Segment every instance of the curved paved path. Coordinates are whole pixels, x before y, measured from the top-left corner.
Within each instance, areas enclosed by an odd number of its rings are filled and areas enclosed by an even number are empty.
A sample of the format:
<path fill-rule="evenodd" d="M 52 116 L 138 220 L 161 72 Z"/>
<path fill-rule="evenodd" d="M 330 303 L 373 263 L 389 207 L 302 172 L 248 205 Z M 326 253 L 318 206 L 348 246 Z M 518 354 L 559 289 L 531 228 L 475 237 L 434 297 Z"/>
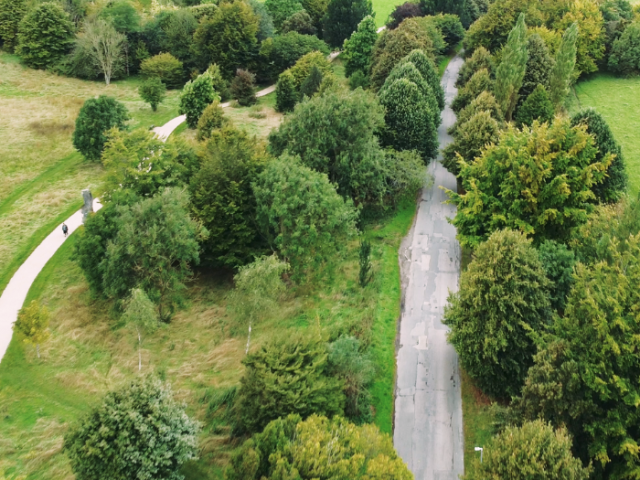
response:
<path fill-rule="evenodd" d="M 405 247 L 400 254 L 410 261 L 405 282 L 404 303 L 400 325 L 399 348 L 397 355 L 397 375 L 394 430 L 394 446 L 417 480 L 456 480 L 464 471 L 462 410 L 458 358 L 454 349 L 446 340 L 447 328 L 441 321 L 449 290 L 457 291 L 461 257 L 455 229 L 446 219 L 455 216 L 455 206 L 442 203 L 448 198 L 440 186 L 456 191 L 456 179 L 437 161 L 430 164 L 429 169 L 435 180 L 433 186 L 423 191 L 414 226 L 404 243 Z M 454 85 L 463 60 L 457 55 L 448 65 L 442 80 L 446 98 L 446 107 L 442 115 L 442 124 L 438 131 L 441 148 L 453 140 L 445 131 L 456 121 L 450 105 L 457 92 Z"/>

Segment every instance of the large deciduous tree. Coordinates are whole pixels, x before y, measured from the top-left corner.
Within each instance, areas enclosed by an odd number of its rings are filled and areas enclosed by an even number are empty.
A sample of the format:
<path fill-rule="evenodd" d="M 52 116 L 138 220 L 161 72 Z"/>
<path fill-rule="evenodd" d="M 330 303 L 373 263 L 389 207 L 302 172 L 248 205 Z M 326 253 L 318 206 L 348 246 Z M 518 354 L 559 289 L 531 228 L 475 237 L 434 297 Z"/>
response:
<path fill-rule="evenodd" d="M 593 139 L 582 127 L 571 127 L 568 119 L 556 118 L 552 124 L 535 124 L 523 133 L 512 126 L 502 132 L 498 143 L 485 149 L 481 157 L 472 163 L 461 162 L 461 179 L 466 192 L 461 195 L 450 191 L 451 201 L 459 207 L 453 223 L 457 228 L 460 241 L 463 245 L 474 246 L 484 241 L 494 231 L 506 228 L 513 228 L 532 236 L 537 243 L 545 239 L 566 240 L 574 228 L 585 222 L 595 196 L 591 190 L 594 185 L 602 180 L 611 161 L 611 156 L 606 156 L 600 161 L 596 160 L 596 150 Z"/>
<path fill-rule="evenodd" d="M 84 49 L 88 52 L 95 67 L 103 74 L 106 85 L 109 85 L 115 71 L 122 60 L 124 47 L 126 43 L 126 36 L 118 32 L 111 24 L 104 20 L 100 19 L 95 19 L 97 20 L 85 22 L 84 26 L 84 30 L 78 41 L 84 43 Z"/>
<path fill-rule="evenodd" d="M 26 15 L 19 24 L 17 53 L 21 56 L 25 64 L 33 68 L 43 69 L 52 66 L 71 50 L 74 39 L 74 27 L 67 14 L 57 3 L 46 2 L 37 6 Z"/>
<path fill-rule="evenodd" d="M 507 120 L 510 121 L 518 101 L 518 93 L 522 85 L 526 70 L 528 56 L 526 34 L 525 15 L 521 14 L 515 26 L 509 35 L 507 42 L 502 52 L 502 59 L 496 70 L 496 81 L 494 91 L 496 99 L 501 106 Z"/>
<path fill-rule="evenodd" d="M 258 78 L 269 82 L 277 79 L 278 75 L 295 64 L 301 58 L 305 55 L 314 51 L 319 51 L 325 56 L 329 54 L 329 49 L 326 43 L 314 36 L 308 35 L 303 35 L 297 32 L 289 32 L 282 35 L 278 35 L 261 43 L 259 54 L 260 67 L 257 72 Z"/>
<path fill-rule="evenodd" d="M 156 379 L 140 378 L 116 391 L 108 393 L 101 404 L 94 408 L 66 433 L 63 447 L 70 459 L 72 469 L 78 480 L 98 480 L 104 478 L 106 471 L 113 480 L 126 480 L 134 478 L 177 480 L 183 478 L 179 471 L 182 464 L 186 461 L 197 458 L 197 438 L 198 424 L 187 416 L 184 405 L 176 403 L 169 387 Z"/>
<path fill-rule="evenodd" d="M 502 230 L 494 233 L 474 251 L 476 257 L 461 275 L 459 292 L 450 295 L 443 322 L 451 328 L 448 339 L 457 350 L 462 366 L 484 392 L 502 399 L 507 399 L 519 393 L 536 351 L 535 342 L 536 336 L 544 331 L 550 318 L 549 290 L 551 286 L 537 253 L 530 240 L 521 233 L 510 230 Z"/>
<path fill-rule="evenodd" d="M 368 74 L 371 62 L 373 48 L 378 37 L 375 21 L 372 16 L 367 16 L 359 23 L 356 31 L 352 33 L 350 37 L 344 41 L 341 57 L 345 65 L 345 75 L 349 77 L 358 70 L 364 74 Z"/>
<path fill-rule="evenodd" d="M 105 144 L 107 140 L 107 131 L 115 127 L 120 130 L 126 129 L 126 121 L 130 119 L 126 107 L 112 97 L 101 95 L 100 97 L 87 99 L 81 108 L 76 120 L 74 133 L 72 137 L 73 145 L 86 159 L 96 161 L 100 159 Z"/>
<path fill-rule="evenodd" d="M 371 0 L 330 0 L 328 4 L 327 11 L 323 23 L 323 37 L 331 47 L 339 47 L 343 45 L 344 40 L 348 39 L 357 28 L 360 22 L 367 16 L 372 15 L 373 11 Z"/>
<path fill-rule="evenodd" d="M 183 85 L 184 79 L 183 63 L 179 60 L 169 53 L 162 53 L 143 60 L 140 67 L 142 74 L 150 78 L 154 77 L 158 77 L 170 88 L 179 88 Z"/>
<path fill-rule="evenodd" d="M 631 23 L 624 31 L 620 37 L 614 41 L 611 53 L 608 60 L 609 69 L 617 73 L 628 76 L 632 75 L 636 75 L 640 73 L 640 24 L 636 23 Z"/>
<path fill-rule="evenodd" d="M 298 0 L 266 0 L 265 5 L 272 19 L 276 29 L 280 30 L 283 23 L 289 18 L 296 13 L 304 10 L 304 8 Z"/>

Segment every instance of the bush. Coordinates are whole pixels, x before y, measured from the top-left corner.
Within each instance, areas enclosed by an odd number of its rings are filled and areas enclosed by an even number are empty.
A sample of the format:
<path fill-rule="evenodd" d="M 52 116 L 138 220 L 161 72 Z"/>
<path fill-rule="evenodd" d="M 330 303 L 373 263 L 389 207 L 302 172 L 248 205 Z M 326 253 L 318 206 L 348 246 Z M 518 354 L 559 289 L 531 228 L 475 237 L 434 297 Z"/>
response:
<path fill-rule="evenodd" d="M 355 233 L 355 222 L 357 214 L 350 199 L 346 203 L 337 193 L 333 184 L 329 182 L 326 175 L 312 170 L 301 164 L 297 158 L 284 155 L 277 160 L 269 163 L 253 185 L 257 208 L 256 220 L 262 234 L 273 250 L 279 252 L 280 257 L 290 264 L 295 277 L 299 278 L 308 271 L 323 264 L 333 257 Z"/>
<path fill-rule="evenodd" d="M 585 125 L 588 133 L 594 138 L 598 152 L 596 155 L 596 161 L 601 161 L 608 155 L 616 155 L 607 171 L 607 175 L 603 180 L 592 187 L 594 193 L 600 202 L 612 203 L 618 201 L 627 190 L 628 182 L 628 177 L 621 147 L 614 138 L 613 133 L 602 115 L 594 109 L 587 109 L 577 113 L 572 117 L 571 122 L 573 126 L 580 125 Z"/>
<path fill-rule="evenodd" d="M 389 29 L 395 29 L 407 18 L 422 16 L 422 12 L 420 7 L 417 3 L 409 2 L 404 3 L 396 6 L 389 16 L 386 26 Z"/>
<path fill-rule="evenodd" d="M 229 120 L 224 116 L 224 112 L 220 105 L 219 101 L 215 100 L 203 110 L 203 112 L 198 121 L 197 128 L 197 140 L 202 141 L 210 138 L 213 131 L 217 129 L 221 129 Z"/>
<path fill-rule="evenodd" d="M 139 88 L 140 97 L 151 106 L 153 111 L 157 111 L 158 106 L 166 96 L 166 88 L 159 77 L 153 77 L 146 80 Z"/>
<path fill-rule="evenodd" d="M 280 75 L 276 86 L 276 110 L 283 113 L 293 111 L 299 97 L 298 91 L 297 91 L 295 79 L 289 70 L 287 70 Z"/>
<path fill-rule="evenodd" d="M 299 1 L 300 0 L 266 0 L 265 5 L 269 13 L 273 20 L 274 25 L 276 29 L 280 30 L 284 22 L 296 13 L 305 10 Z"/>
<path fill-rule="evenodd" d="M 355 71 L 349 79 L 349 87 L 352 91 L 358 88 L 366 89 L 370 87 L 370 78 L 360 70 Z"/>
<path fill-rule="evenodd" d="M 331 478 L 405 480 L 413 478 L 406 465 L 396 452 L 389 436 L 381 433 L 375 425 L 365 425 L 358 427 L 339 417 L 329 419 L 315 415 L 302 422 L 298 415 L 290 415 L 270 422 L 263 432 L 246 441 L 242 446 L 232 454 L 225 476 L 225 480 L 256 480 Z"/>
<path fill-rule="evenodd" d="M 212 79 L 211 75 L 207 71 L 197 77 L 194 81 L 190 81 L 185 84 L 180 96 L 180 101 L 179 114 L 186 114 L 186 121 L 189 128 L 195 129 L 202 113 L 207 106 L 219 98 L 213 88 Z"/>
<path fill-rule="evenodd" d="M 456 123 L 449 129 L 449 133 L 455 136 L 459 126 L 467 122 L 471 117 L 480 112 L 484 111 L 488 111 L 493 119 L 497 121 L 500 126 L 504 123 L 504 118 L 500 107 L 492 94 L 486 91 L 484 91 L 479 95 L 468 105 L 458 113 Z"/>
<path fill-rule="evenodd" d="M 16 52 L 22 57 L 22 61 L 31 68 L 43 69 L 52 66 L 62 59 L 71 49 L 74 42 L 74 27 L 67 14 L 57 3 L 45 2 L 37 6 L 27 14 L 20 22 L 18 32 L 18 46 Z"/>
<path fill-rule="evenodd" d="M 2 48 L 9 53 L 13 52 L 18 44 L 18 32 L 20 23 L 27 12 L 27 5 L 26 0 L 4 0 L 0 2 L 0 39 L 2 42 Z"/>
<path fill-rule="evenodd" d="M 373 48 L 378 37 L 375 21 L 373 17 L 367 15 L 360 23 L 356 31 L 344 42 L 341 57 L 345 66 L 345 75 L 350 78 L 354 73 L 359 71 L 364 75 L 368 74 L 370 67 L 371 59 Z"/>
<path fill-rule="evenodd" d="M 529 368 L 533 363 L 536 335 L 542 333 L 550 317 L 549 290 L 551 286 L 535 249 L 523 234 L 509 230 L 503 230 L 494 233 L 474 251 L 474 260 L 461 275 L 459 292 L 449 295 L 449 306 L 445 307 L 444 323 L 452 329 L 447 338 L 459 354 L 461 365 L 484 392 L 502 399 L 507 399 L 519 393 Z"/>
<path fill-rule="evenodd" d="M 183 84 L 184 74 L 182 62 L 169 53 L 161 53 L 145 60 L 141 64 L 140 69 L 142 74 L 150 78 L 159 77 L 168 88 L 180 88 Z"/>
<path fill-rule="evenodd" d="M 459 112 L 468 105 L 484 91 L 491 92 L 493 89 L 494 83 L 486 69 L 480 69 L 474 74 L 464 87 L 459 90 L 457 95 L 452 104 L 452 109 L 455 113 Z"/>
<path fill-rule="evenodd" d="M 198 424 L 185 414 L 185 405 L 175 403 L 170 387 L 154 379 L 140 378 L 121 389 L 107 394 L 101 405 L 96 407 L 65 435 L 63 448 L 69 456 L 72 469 L 77 478 L 96 480 L 104 477 L 104 472 L 109 472 L 110 478 L 122 480 L 138 477 L 177 480 L 183 477 L 179 473 L 181 465 L 187 461 L 198 457 L 197 440 Z"/>
<path fill-rule="evenodd" d="M 229 88 L 229 84 L 224 78 L 220 69 L 218 65 L 214 63 L 209 66 L 206 71 L 211 77 L 211 81 L 214 89 L 216 93 L 220 96 L 221 101 L 226 101 L 231 98 L 231 94 Z"/>
<path fill-rule="evenodd" d="M 211 137 L 202 148 L 200 154 L 201 169 L 193 176 L 190 184 L 191 208 L 194 215 L 208 230 L 209 236 L 202 244 L 202 260 L 206 265 L 235 267 L 249 263 L 255 256 L 264 252 L 264 243 L 260 237 L 255 223 L 256 209 L 256 202 L 251 186 L 265 166 L 267 159 L 263 146 L 245 132 L 229 126 L 211 133 Z"/>
<path fill-rule="evenodd" d="M 319 89 L 323 79 L 323 76 L 319 69 L 315 66 L 313 66 L 309 75 L 304 81 L 301 86 L 300 91 L 301 98 L 307 97 L 311 98 Z"/>
<path fill-rule="evenodd" d="M 465 29 L 462 24 L 458 15 L 452 14 L 440 14 L 433 17 L 433 21 L 442 34 L 447 45 L 450 51 L 452 51 L 463 41 L 465 34 Z"/>
<path fill-rule="evenodd" d="M 311 70 L 315 67 L 320 71 L 323 76 L 325 76 L 333 74 L 332 66 L 325 56 L 325 55 L 318 51 L 314 51 L 303 56 L 289 70 L 294 79 L 296 88 L 299 90 L 303 82 L 308 78 L 311 73 Z"/>
<path fill-rule="evenodd" d="M 371 0 L 330 0 L 328 4 L 326 15 L 323 24 L 323 37 L 328 44 L 336 49 L 343 45 L 344 40 L 348 39 L 357 28 L 360 22 L 367 16 L 372 15 L 373 11 Z"/>
<path fill-rule="evenodd" d="M 244 106 L 250 106 L 257 102 L 254 89 L 255 87 L 255 75 L 246 70 L 238 69 L 235 77 L 231 84 L 230 90 L 233 98 L 237 100 L 239 105 Z"/>
<path fill-rule="evenodd" d="M 316 51 L 320 51 L 325 56 L 329 54 L 329 48 L 326 43 L 314 36 L 306 35 L 302 35 L 296 32 L 289 32 L 283 35 L 278 35 L 271 39 L 264 41 L 260 49 L 260 67 L 257 72 L 260 78 L 266 81 L 273 81 L 278 78 L 279 74 L 291 67 L 302 57 L 307 54 Z"/>
<path fill-rule="evenodd" d="M 588 480 L 591 468 L 584 468 L 579 458 L 574 458 L 572 451 L 572 438 L 563 426 L 558 430 L 538 419 L 532 422 L 526 422 L 520 427 L 507 427 L 504 431 L 493 437 L 485 447 L 484 461 L 480 462 L 476 458 L 473 466 L 463 478 L 467 480 L 485 480 L 499 478 L 508 478 L 514 480 L 526 480 L 550 478 L 580 480 Z"/>
<path fill-rule="evenodd" d="M 104 146 L 107 140 L 107 131 L 114 127 L 120 129 L 126 129 L 126 121 L 130 119 L 126 107 L 113 98 L 102 95 L 99 97 L 86 100 L 77 117 L 72 138 L 73 145 L 86 159 L 96 161 L 100 159 Z"/>
<path fill-rule="evenodd" d="M 262 431 L 269 422 L 294 413 L 304 418 L 316 413 L 330 416 L 342 413 L 344 402 L 341 382 L 337 379 L 330 377 L 327 370 L 327 346 L 319 339 L 305 339 L 299 336 L 270 342 L 248 355 L 243 361 L 245 368 L 237 398 L 237 412 L 240 425 L 243 430 L 253 433 Z"/>
<path fill-rule="evenodd" d="M 550 292 L 550 298 L 551 306 L 562 315 L 566 305 L 566 299 L 574 282 L 572 277 L 574 266 L 576 262 L 574 253 L 568 249 L 566 245 L 551 241 L 544 241 L 537 250 L 548 279 L 552 282 L 553 286 Z"/>
<path fill-rule="evenodd" d="M 540 84 L 539 84 L 518 109 L 515 119 L 516 123 L 519 127 L 526 126 L 531 126 L 536 119 L 541 123 L 547 122 L 548 123 L 552 121 L 554 117 L 554 107 L 549 98 L 546 89 Z"/>
<path fill-rule="evenodd" d="M 317 31 L 309 14 L 304 10 L 294 13 L 293 15 L 283 22 L 280 31 L 284 34 L 293 31 L 305 35 L 315 35 Z"/>
<path fill-rule="evenodd" d="M 482 69 L 486 69 L 489 74 L 491 75 L 495 69 L 492 57 L 489 51 L 483 47 L 478 47 L 473 53 L 471 57 L 466 60 L 460 69 L 458 77 L 455 86 L 459 88 L 463 88 L 475 73 Z"/>

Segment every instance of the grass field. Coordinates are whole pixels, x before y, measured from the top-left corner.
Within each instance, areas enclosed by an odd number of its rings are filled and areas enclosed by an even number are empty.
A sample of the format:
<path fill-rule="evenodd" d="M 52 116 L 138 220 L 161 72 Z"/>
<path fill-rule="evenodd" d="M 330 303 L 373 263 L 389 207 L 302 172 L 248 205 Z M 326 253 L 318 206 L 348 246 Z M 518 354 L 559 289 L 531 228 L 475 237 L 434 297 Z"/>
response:
<path fill-rule="evenodd" d="M 640 78 L 620 78 L 607 74 L 598 74 L 592 78 L 578 83 L 575 88 L 577 99 L 573 101 L 571 108 L 572 112 L 584 107 L 594 107 L 604 116 L 611 128 L 617 140 L 622 146 L 629 176 L 630 194 L 637 195 L 640 191 L 640 129 L 640 116 L 638 116 L 638 105 L 640 105 Z"/>
<path fill-rule="evenodd" d="M 375 13 L 376 25 L 380 27 L 385 25 L 389 15 L 397 5 L 404 3 L 404 0 L 372 0 L 373 8 Z"/>

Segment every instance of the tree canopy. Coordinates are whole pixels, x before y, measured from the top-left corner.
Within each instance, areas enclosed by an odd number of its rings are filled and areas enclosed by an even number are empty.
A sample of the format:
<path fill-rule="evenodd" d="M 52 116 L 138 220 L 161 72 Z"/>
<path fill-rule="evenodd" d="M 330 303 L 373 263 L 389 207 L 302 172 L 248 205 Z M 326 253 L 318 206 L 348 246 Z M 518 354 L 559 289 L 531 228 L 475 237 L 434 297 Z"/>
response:
<path fill-rule="evenodd" d="M 331 47 L 338 47 L 342 46 L 343 42 L 350 37 L 364 18 L 373 14 L 373 10 L 371 0 L 330 0 L 327 9 L 325 17 L 323 21 L 323 37 Z"/>

